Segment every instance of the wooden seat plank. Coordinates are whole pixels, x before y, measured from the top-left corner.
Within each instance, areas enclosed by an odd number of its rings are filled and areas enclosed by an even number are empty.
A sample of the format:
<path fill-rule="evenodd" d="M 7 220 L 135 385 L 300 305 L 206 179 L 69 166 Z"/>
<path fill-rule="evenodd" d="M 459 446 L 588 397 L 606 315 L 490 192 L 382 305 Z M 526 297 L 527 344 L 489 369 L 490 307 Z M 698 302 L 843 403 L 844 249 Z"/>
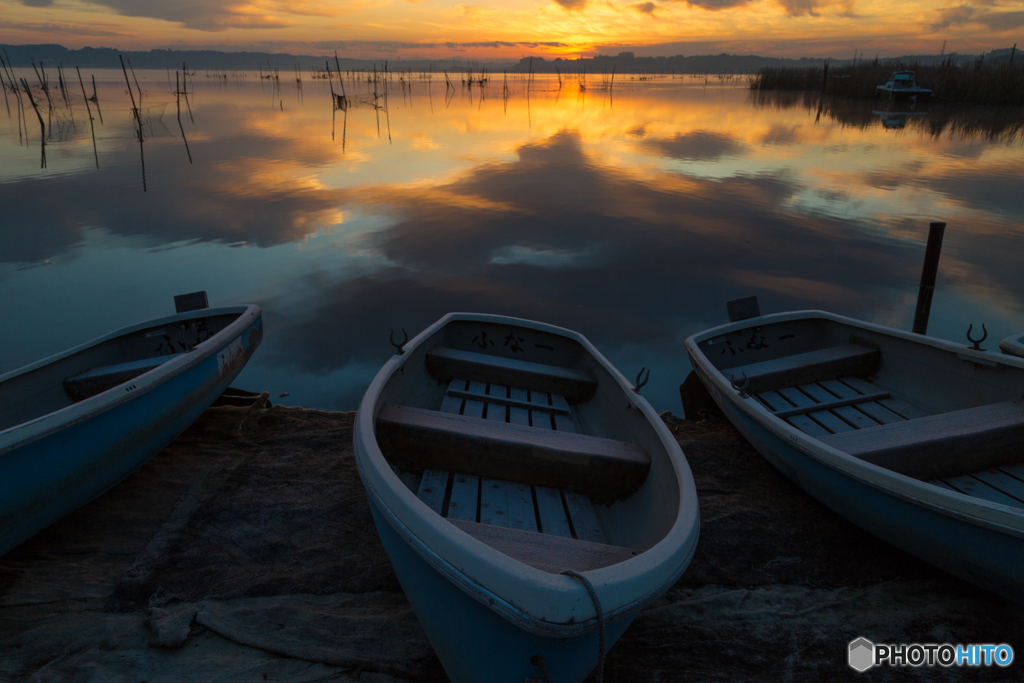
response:
<path fill-rule="evenodd" d="M 822 442 L 841 451 L 902 474 L 926 480 L 959 476 L 967 473 L 1020 463 L 1024 438 L 1024 401 L 1011 401 L 944 413 L 880 426 L 866 430 L 820 437 Z"/>
<path fill-rule="evenodd" d="M 508 482 L 482 477 L 480 491 L 480 523 L 506 527 L 509 525 Z"/>
<path fill-rule="evenodd" d="M 540 486 L 534 486 L 538 512 L 540 519 L 541 533 L 571 538 L 572 534 L 566 517 L 561 494 L 557 489 Z"/>
<path fill-rule="evenodd" d="M 517 402 L 517 406 L 509 408 L 509 423 L 530 426 L 530 410 L 522 407 L 517 407 L 520 405 L 529 404 L 527 390 L 514 387 L 510 389 L 509 398 Z"/>
<path fill-rule="evenodd" d="M 815 401 L 795 387 L 779 389 L 778 392 L 765 392 L 765 394 L 778 394 L 779 398 L 776 402 L 778 406 L 777 410 L 784 410 L 793 406 L 806 407 L 816 405 Z M 806 414 L 799 414 L 784 419 L 789 423 L 810 436 L 815 437 L 826 435 L 831 433 Z"/>
<path fill-rule="evenodd" d="M 820 410 L 808 413 L 809 416 L 834 434 L 852 431 L 855 428 L 830 411 L 826 410 Z M 827 403 L 832 395 L 823 388 L 816 384 L 799 385 L 799 390 L 803 392 L 819 403 Z"/>
<path fill-rule="evenodd" d="M 595 512 L 592 504 L 586 496 L 572 492 L 564 492 L 563 495 L 577 539 L 599 543 L 606 543 L 606 538 Z"/>
<path fill-rule="evenodd" d="M 973 473 L 971 475 L 992 487 L 999 490 L 1003 493 L 1023 503 L 1024 503 L 1024 483 L 1016 478 L 998 469 L 990 469 Z"/>
<path fill-rule="evenodd" d="M 483 418 L 485 405 L 484 401 L 466 399 L 464 405 L 462 415 L 469 417 L 479 418 Z M 476 394 L 486 394 L 486 384 L 475 381 L 470 381 L 467 387 L 467 391 Z"/>
<path fill-rule="evenodd" d="M 170 354 L 161 356 L 105 366 L 92 368 L 67 378 L 63 382 L 64 390 L 70 399 L 77 402 L 98 394 L 129 381 L 166 363 L 183 354 Z"/>
<path fill-rule="evenodd" d="M 449 472 L 434 469 L 425 470 L 418 489 L 417 494 L 418 498 L 439 515 L 441 515 L 443 510 L 443 504 L 449 479 Z"/>
<path fill-rule="evenodd" d="M 597 388 L 597 380 L 585 373 L 574 369 L 529 362 L 474 352 L 441 347 L 427 352 L 425 362 L 428 372 L 437 380 L 467 379 L 546 391 L 565 396 L 570 403 L 588 402 L 594 395 Z"/>
<path fill-rule="evenodd" d="M 514 482 L 507 482 L 509 528 L 534 532 L 538 530 L 532 487 L 526 484 Z"/>
<path fill-rule="evenodd" d="M 943 481 L 965 494 L 995 503 L 1024 509 L 1024 503 L 1003 493 L 982 481 L 970 475 L 963 475 L 956 477 L 943 478 Z"/>
<path fill-rule="evenodd" d="M 476 476 L 457 472 L 453 476 L 450 499 L 446 518 L 477 522 L 477 512 L 480 478 Z"/>
<path fill-rule="evenodd" d="M 479 541 L 512 558 L 542 571 L 557 574 L 568 568 L 582 572 L 618 564 L 641 553 L 632 549 L 557 536 L 456 520 L 451 520 L 452 524 Z"/>
<path fill-rule="evenodd" d="M 851 344 L 846 344 L 721 370 L 726 377 L 742 383 L 744 374 L 750 382 L 746 387 L 747 393 L 759 393 L 776 388 L 812 383 L 827 379 L 834 379 L 841 376 L 864 376 L 876 374 L 881 366 L 881 353 L 878 349 Z"/>
<path fill-rule="evenodd" d="M 433 468 L 563 489 L 584 493 L 597 502 L 609 502 L 628 496 L 644 482 L 650 469 L 650 458 L 639 445 L 591 436 L 536 428 L 422 409 L 385 404 L 379 412 L 377 422 L 377 439 L 389 461 L 403 469 Z"/>
<path fill-rule="evenodd" d="M 929 481 L 925 482 L 951 491 L 959 492 L 958 490 L 939 479 Z"/>

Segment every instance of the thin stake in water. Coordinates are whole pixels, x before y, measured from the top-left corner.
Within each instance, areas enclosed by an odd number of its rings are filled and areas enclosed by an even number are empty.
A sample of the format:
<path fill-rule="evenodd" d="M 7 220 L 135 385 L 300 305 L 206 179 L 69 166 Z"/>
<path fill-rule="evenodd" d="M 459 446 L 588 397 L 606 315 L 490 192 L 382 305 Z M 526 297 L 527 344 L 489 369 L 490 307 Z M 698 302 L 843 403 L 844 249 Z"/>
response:
<path fill-rule="evenodd" d="M 99 169 L 98 158 L 94 128 L 94 120 L 91 113 L 91 109 L 89 105 L 89 99 L 86 94 L 79 68 L 76 65 L 76 70 L 79 79 L 84 101 L 86 105 L 90 123 L 96 168 Z"/>

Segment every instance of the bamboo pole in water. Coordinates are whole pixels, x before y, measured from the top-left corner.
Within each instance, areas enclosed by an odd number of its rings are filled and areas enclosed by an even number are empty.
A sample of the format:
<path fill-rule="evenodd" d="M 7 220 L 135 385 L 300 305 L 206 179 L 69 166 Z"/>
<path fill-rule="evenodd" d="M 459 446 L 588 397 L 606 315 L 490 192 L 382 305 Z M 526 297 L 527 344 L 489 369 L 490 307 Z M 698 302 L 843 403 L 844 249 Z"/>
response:
<path fill-rule="evenodd" d="M 139 109 L 136 105 L 134 95 L 132 91 L 125 66 L 123 57 L 119 55 L 126 83 L 133 107 L 133 113 L 137 127 L 137 135 L 140 146 L 140 155 L 144 193 L 147 189 L 145 172 L 143 143 L 143 136 L 141 118 Z"/>
<path fill-rule="evenodd" d="M 25 79 L 21 79 L 22 84 L 31 104 L 37 115 L 41 129 L 41 168 L 45 168 L 46 166 L 45 148 L 46 130 L 45 124 L 32 95 L 28 84 Z"/>
<path fill-rule="evenodd" d="M 81 76 L 79 68 L 76 65 L 76 70 L 79 79 L 82 92 L 90 122 L 90 127 L 94 151 L 94 156 L 97 170 L 99 168 L 98 159 L 98 155 L 95 136 L 93 119 L 89 105 L 89 101 L 84 88 L 84 83 Z"/>

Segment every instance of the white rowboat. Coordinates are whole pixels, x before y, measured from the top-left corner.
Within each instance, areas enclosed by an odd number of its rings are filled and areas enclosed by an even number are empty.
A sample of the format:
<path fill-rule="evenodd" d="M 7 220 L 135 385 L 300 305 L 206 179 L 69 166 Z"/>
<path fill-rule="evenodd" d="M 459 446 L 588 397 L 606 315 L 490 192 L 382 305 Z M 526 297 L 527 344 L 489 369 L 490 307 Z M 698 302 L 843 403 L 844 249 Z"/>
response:
<path fill-rule="evenodd" d="M 355 454 L 379 534 L 400 582 L 450 679 L 455 682 L 520 683 L 548 675 L 559 683 L 578 683 L 599 663 L 601 645 L 612 645 L 642 608 L 666 591 L 687 568 L 697 543 L 699 520 L 694 480 L 678 444 L 654 410 L 581 334 L 549 325 L 495 315 L 449 314 L 420 334 L 384 365 L 362 399 L 355 426 Z"/>
<path fill-rule="evenodd" d="M 688 338 L 686 348 L 696 373 L 732 423 L 771 464 L 824 505 L 874 535 L 946 571 L 1019 602 L 1024 597 L 1024 359 L 969 349 L 953 343 L 814 310 L 762 316 L 708 330 Z"/>

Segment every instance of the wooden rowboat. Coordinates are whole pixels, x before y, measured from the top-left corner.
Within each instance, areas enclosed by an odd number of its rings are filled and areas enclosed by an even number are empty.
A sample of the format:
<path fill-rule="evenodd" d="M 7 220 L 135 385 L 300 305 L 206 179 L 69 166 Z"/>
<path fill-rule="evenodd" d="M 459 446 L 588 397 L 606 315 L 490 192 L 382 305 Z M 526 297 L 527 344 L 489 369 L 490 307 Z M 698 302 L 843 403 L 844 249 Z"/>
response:
<path fill-rule="evenodd" d="M 192 311 L 123 328 L 87 343 L 0 376 L 0 555 L 115 485 L 182 433 L 228 386 L 261 342 L 263 332 L 260 308 L 253 305 Z"/>
<path fill-rule="evenodd" d="M 1003 353 L 1019 357 L 1024 357 L 1024 334 L 1018 333 L 1003 340 L 998 344 Z"/>
<path fill-rule="evenodd" d="M 687 568 L 696 545 L 699 526 L 695 484 L 679 445 L 651 407 L 582 335 L 550 325 L 494 315 L 449 314 L 420 334 L 382 367 L 361 401 L 355 427 L 355 455 L 379 534 L 400 582 L 449 677 L 455 682 L 520 683 L 548 675 L 559 683 L 580 682 L 601 660 L 601 646 L 613 644 L 641 609 L 666 591 Z"/>
<path fill-rule="evenodd" d="M 708 330 L 689 338 L 685 344 L 695 371 L 728 418 L 770 463 L 824 505 L 876 536 L 959 577 L 1020 602 L 1024 597 L 1024 359 L 972 350 L 953 343 L 817 311 L 762 316 Z"/>

